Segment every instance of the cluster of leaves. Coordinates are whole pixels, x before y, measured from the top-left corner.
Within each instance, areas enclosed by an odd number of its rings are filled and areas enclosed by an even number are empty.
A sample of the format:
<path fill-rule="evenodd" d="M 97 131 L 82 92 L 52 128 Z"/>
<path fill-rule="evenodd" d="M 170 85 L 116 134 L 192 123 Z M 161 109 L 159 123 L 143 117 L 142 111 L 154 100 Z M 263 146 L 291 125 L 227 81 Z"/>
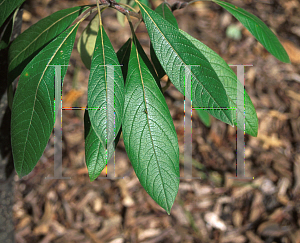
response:
<path fill-rule="evenodd" d="M 236 118 L 236 113 L 244 114 L 244 110 L 239 110 L 236 103 L 237 93 L 245 91 L 232 70 L 220 56 L 201 42 L 180 29 L 169 5 L 165 1 L 153 11 L 148 5 L 137 0 L 129 4 L 138 6 L 140 11 L 138 14 L 145 24 L 151 41 L 150 50 L 152 63 L 148 58 L 135 35 L 130 18 L 130 10 L 125 11 L 131 27 L 132 35 L 116 54 L 101 22 L 101 12 L 112 4 L 105 5 L 102 0 L 100 6 L 79 6 L 59 11 L 41 20 L 26 30 L 11 43 L 9 41 L 13 24 L 14 6 L 20 6 L 25 0 L 3 0 L 0 6 L 0 26 L 10 17 L 0 43 L 1 48 L 9 48 L 8 87 L 20 75 L 18 87 L 13 98 L 11 130 L 13 157 L 16 171 L 21 178 L 31 172 L 42 155 L 54 126 L 54 68 L 50 65 L 68 65 L 75 40 L 76 33 L 81 22 L 92 13 L 98 11 L 79 39 L 77 48 L 85 65 L 90 70 L 87 107 L 102 108 L 86 110 L 84 119 L 86 162 L 91 182 L 97 178 L 110 158 L 122 131 L 126 150 L 139 181 L 151 197 L 169 214 L 178 191 L 179 183 L 179 153 L 178 140 L 171 116 L 160 86 L 160 79 L 166 74 L 170 80 L 181 93 L 185 94 L 184 74 L 187 67 L 191 76 L 193 106 L 208 109 L 199 113 L 205 124 L 209 125 L 209 114 L 228 124 L 235 125 L 247 133 L 253 136 L 257 136 L 258 122 L 255 109 L 247 93 L 245 93 L 245 124 Z M 243 24 L 266 49 L 282 62 L 289 62 L 289 57 L 273 32 L 257 17 L 229 3 L 218 0 L 211 0 L 227 10 Z M 115 116 L 114 120 L 116 137 L 107 137 L 106 131 L 107 125 L 106 108 L 110 105 L 107 101 L 108 85 L 112 81 L 114 85 L 114 108 Z M 109 75 L 106 65 L 114 65 L 114 76 Z M 63 80 L 67 70 L 67 66 L 62 66 L 61 76 Z M 80 20 L 71 25 L 81 14 L 85 14 Z M 223 109 L 225 107 L 235 107 L 237 110 Z M 115 7 L 122 8 L 113 1 Z M 121 14 L 125 13 L 124 8 Z"/>

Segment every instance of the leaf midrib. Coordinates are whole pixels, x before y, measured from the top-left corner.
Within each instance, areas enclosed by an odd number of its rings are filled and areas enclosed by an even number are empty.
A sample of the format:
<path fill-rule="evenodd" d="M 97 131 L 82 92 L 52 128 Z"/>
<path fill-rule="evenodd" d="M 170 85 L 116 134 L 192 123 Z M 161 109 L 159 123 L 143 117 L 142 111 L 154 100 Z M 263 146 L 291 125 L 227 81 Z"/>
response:
<path fill-rule="evenodd" d="M 148 126 L 147 126 L 149 130 L 150 138 L 153 150 L 155 157 L 155 159 L 159 173 L 159 175 L 161 179 L 161 181 L 163 181 L 162 172 L 161 174 L 161 169 L 158 163 L 158 160 L 155 147 L 153 143 L 153 140 L 151 131 L 149 121 L 147 105 L 146 101 L 145 92 L 144 81 L 142 73 L 141 68 L 138 51 L 137 46 L 135 43 L 136 54 L 136 58 L 137 58 L 140 75 L 142 84 L 143 92 L 143 94 L 145 106 L 147 113 L 146 112 L 147 122 Z M 162 183 L 163 191 L 165 199 L 168 199 L 167 198 L 167 197 L 165 189 L 164 183 Z M 169 208 L 169 206 L 167 200 L 166 200 L 167 211 L 171 210 Z M 153 184 L 155 181 L 154 179 Z M 149 163 L 148 164 L 149 166 Z"/>
<path fill-rule="evenodd" d="M 54 25 L 63 19 L 68 17 L 68 16 L 80 11 L 82 9 L 79 9 L 73 12 L 68 14 L 69 15 L 63 16 L 63 17 L 59 19 L 43 31 L 34 39 L 28 44 L 30 45 L 28 45 L 20 52 L 12 59 L 9 65 L 10 66 L 17 57 L 25 52 L 32 44 L 33 43 L 43 34 L 47 31 Z"/>
<path fill-rule="evenodd" d="M 173 49 L 174 53 L 176 53 L 177 57 L 181 60 L 184 65 L 188 66 L 182 59 L 179 55 L 174 49 L 173 47 L 162 32 L 161 31 L 159 27 L 157 26 L 155 22 L 148 13 L 142 5 L 137 1 L 136 1 L 144 10 L 145 12 L 152 21 L 153 23 L 157 28 L 161 34 L 164 39 L 168 42 L 169 46 Z M 192 71 L 192 69 L 190 69 L 190 71 L 193 76 L 198 82 L 210 97 L 215 103 L 216 104 L 220 107 L 222 107 L 216 101 L 213 96 L 211 96 L 210 92 L 207 91 L 207 90 L 201 82 L 200 82 Z M 228 117 L 226 113 L 223 112 L 227 118 L 228 118 L 231 122 L 230 117 Z M 189 41 L 187 38 L 182 35 L 185 39 Z M 172 26 L 176 31 L 177 29 Z M 214 77 L 211 78 L 215 79 Z M 178 32 L 181 34 L 179 31 Z"/>
<path fill-rule="evenodd" d="M 47 64 L 45 69 L 44 70 L 40 79 L 37 86 L 35 95 L 34 99 L 33 108 L 31 116 L 29 125 L 27 131 L 27 132 L 24 149 L 22 159 L 23 157 L 21 164 L 21 171 L 23 171 L 24 157 L 28 140 L 29 131 L 31 126 L 33 115 L 35 108 L 35 104 L 37 99 L 36 99 L 39 86 L 43 78 L 45 73 L 49 66 L 48 66 L 51 62 L 57 53 L 58 51 L 66 40 L 71 34 L 80 22 L 76 23 L 73 28 L 64 39 L 60 45 L 58 47 L 52 56 Z"/>

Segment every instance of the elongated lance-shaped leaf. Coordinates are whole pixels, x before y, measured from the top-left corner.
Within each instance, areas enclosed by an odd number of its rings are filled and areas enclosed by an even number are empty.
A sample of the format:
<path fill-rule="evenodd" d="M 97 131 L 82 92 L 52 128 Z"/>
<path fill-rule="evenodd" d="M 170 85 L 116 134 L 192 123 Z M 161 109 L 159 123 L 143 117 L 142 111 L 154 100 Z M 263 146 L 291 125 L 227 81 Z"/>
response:
<path fill-rule="evenodd" d="M 54 78 L 55 74 L 54 67 L 48 65 L 68 65 L 70 57 L 73 47 L 79 22 L 65 31 L 49 44 L 29 63 L 21 74 L 13 102 L 11 127 L 12 147 L 13 157 L 16 170 L 20 178 L 31 172 L 42 155 L 54 126 Z M 64 78 L 67 70 L 67 66 L 61 66 L 61 77 Z"/>
<path fill-rule="evenodd" d="M 111 143 L 109 148 L 106 150 L 101 142 L 94 129 L 92 128 L 89 116 L 88 110 L 86 110 L 84 117 L 85 141 L 85 153 L 86 163 L 89 175 L 90 181 L 95 180 L 100 174 L 102 170 L 103 170 L 113 154 L 113 144 Z M 130 54 L 131 46 L 131 38 L 129 38 L 127 42 L 121 47 L 117 53 L 117 56 L 120 64 L 123 65 L 122 68 L 124 79 L 126 78 L 129 58 Z M 119 140 L 122 128 L 121 127 L 115 141 L 114 145 L 116 149 L 116 147 Z"/>
<path fill-rule="evenodd" d="M 21 5 L 25 0 L 0 0 L 0 10 L 1 14 L 0 15 L 0 28 L 2 25 L 9 16 L 14 10 L 15 9 Z"/>
<path fill-rule="evenodd" d="M 261 44 L 274 56 L 279 60 L 286 63 L 290 63 L 289 57 L 287 53 L 276 36 L 267 26 L 264 22 L 254 15 L 248 12 L 243 9 L 229 3 L 217 0 L 211 0 L 225 9 L 229 12 L 244 25 Z"/>
<path fill-rule="evenodd" d="M 19 76 L 25 67 L 40 50 L 44 47 L 51 41 L 69 27 L 76 18 L 83 12 L 88 9 L 88 6 L 83 6 L 81 7 L 76 7 L 62 10 L 57 12 L 41 20 L 35 24 L 30 27 L 15 39 L 11 45 L 9 49 L 9 57 L 8 80 L 8 84 L 12 83 L 17 76 Z"/>
<path fill-rule="evenodd" d="M 115 128 L 115 134 L 117 134 L 121 126 L 123 113 L 124 101 L 124 81 L 120 65 L 116 54 L 102 24 L 100 24 L 100 29 L 98 32 L 95 48 L 92 61 L 88 87 L 88 107 L 93 108 L 92 110 L 89 110 L 89 117 L 93 128 L 97 135 L 106 149 L 114 139 L 113 132 Z M 113 112 L 115 112 L 115 118 L 113 113 Z"/>
<path fill-rule="evenodd" d="M 155 9 L 155 13 L 156 12 L 165 19 L 171 23 L 174 27 L 178 29 L 178 26 L 177 21 L 173 14 L 166 3 L 162 3 Z M 151 43 L 150 44 L 150 56 L 156 71 L 159 79 L 163 77 L 166 74 L 159 61 L 153 49 L 153 47 Z"/>
<path fill-rule="evenodd" d="M 122 126 L 124 143 L 129 158 L 140 182 L 150 196 L 163 208 L 170 214 L 170 211 L 178 192 L 179 182 L 179 152 L 178 141 L 171 115 L 162 93 L 157 85 L 156 81 L 151 74 L 145 63 L 150 61 L 142 58 L 138 51 L 137 45 L 133 43 L 130 58 L 125 88 L 125 93 L 124 116 Z M 136 37 L 133 41 L 136 42 Z"/>
<path fill-rule="evenodd" d="M 237 90 L 244 92 L 242 85 L 235 74 L 225 61 L 216 53 L 208 47 L 198 40 L 191 36 L 187 33 L 181 30 L 179 30 L 185 37 L 191 41 L 194 45 L 207 59 L 218 76 L 223 85 L 225 89 L 230 103 L 230 107 L 237 107 L 236 101 L 237 97 Z M 257 136 L 258 126 L 258 121 L 255 109 L 248 94 L 245 91 L 245 122 L 240 118 L 237 122 L 236 115 L 236 111 L 232 109 L 233 115 L 233 120 L 241 130 L 244 130 L 244 124 L 245 126 L 245 131 L 249 134 L 253 136 Z M 196 110 L 200 118 L 206 126 L 209 126 L 210 124 L 209 116 L 206 111 L 200 110 Z M 176 29 L 178 29 L 178 25 L 166 18 Z M 238 109 L 237 112 L 240 113 L 240 117 L 244 116 L 244 111 Z M 172 12 L 167 8 L 164 12 Z M 161 10 L 158 14 L 162 15 Z"/>
<path fill-rule="evenodd" d="M 88 110 L 86 110 L 84 116 L 84 120 L 85 142 L 85 153 L 86 163 L 89 175 L 90 181 L 94 181 L 100 174 L 102 170 L 106 167 L 108 161 L 109 161 L 113 154 L 120 137 L 121 129 L 120 129 L 118 134 L 115 140 L 115 143 L 111 143 L 109 148 L 105 149 L 99 138 L 93 129 L 91 125 L 89 117 Z"/>
<path fill-rule="evenodd" d="M 99 29 L 99 22 L 98 15 L 95 15 L 95 16 L 84 30 L 81 35 L 78 41 L 77 45 L 77 49 L 81 57 L 82 62 L 83 62 L 87 69 L 90 69 L 91 63 L 92 58 L 95 47 L 95 44 L 97 36 Z"/>
<path fill-rule="evenodd" d="M 193 43 L 196 48 L 205 56 L 210 63 L 212 67 L 215 71 L 222 83 L 226 91 L 227 96 L 230 103 L 230 107 L 234 107 L 238 110 L 232 110 L 234 123 L 237 124 L 237 127 L 244 131 L 244 125 L 245 127 L 245 132 L 253 136 L 257 137 L 258 127 L 258 120 L 256 112 L 252 102 L 249 96 L 246 91 L 244 92 L 244 87 L 238 79 L 236 75 L 233 71 L 223 59 L 216 53 L 204 44 L 187 33 L 181 30 L 179 31 Z M 237 105 L 237 92 L 240 93 L 239 97 L 244 97 L 245 113 L 244 115 L 244 110 L 239 109 Z M 241 119 L 237 120 L 238 116 L 240 118 L 245 117 L 245 119 Z M 237 116 L 236 112 L 240 114 Z M 243 102 L 242 100 L 239 102 Z"/>
<path fill-rule="evenodd" d="M 140 9 L 154 49 L 155 53 L 163 68 L 174 85 L 182 94 L 185 94 L 184 90 L 185 86 L 185 70 L 191 70 L 192 97 L 193 105 L 198 107 L 211 108 L 208 112 L 218 119 L 228 124 L 233 125 L 232 111 L 223 109 L 224 108 L 229 107 L 229 102 L 224 88 L 217 75 L 208 61 L 198 49 L 171 24 L 151 9 L 137 1 L 139 5 Z M 198 65 L 192 67 L 188 65 Z"/>

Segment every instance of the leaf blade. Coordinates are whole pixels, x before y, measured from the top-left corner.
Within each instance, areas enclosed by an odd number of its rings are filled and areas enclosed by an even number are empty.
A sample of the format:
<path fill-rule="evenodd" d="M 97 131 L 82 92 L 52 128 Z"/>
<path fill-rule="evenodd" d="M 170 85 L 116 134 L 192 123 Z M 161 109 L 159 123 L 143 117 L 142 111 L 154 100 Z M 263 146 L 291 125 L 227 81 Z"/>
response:
<path fill-rule="evenodd" d="M 218 76 L 224 87 L 229 101 L 230 107 L 234 107 L 237 108 L 238 116 L 240 118 L 238 121 L 236 115 L 233 116 L 233 120 L 236 125 L 243 131 L 245 125 L 245 132 L 255 137 L 257 136 L 258 128 L 258 120 L 256 112 L 253 104 L 249 96 L 246 91 L 245 92 L 243 86 L 233 71 L 223 59 L 216 53 L 204 44 L 187 33 L 181 30 L 179 31 L 194 44 L 208 60 Z M 240 92 L 239 98 L 245 95 L 244 99 L 245 107 L 245 113 L 237 107 L 237 93 Z M 245 116 L 245 121 L 241 118 Z M 234 115 L 236 113 L 234 110 Z"/>
<path fill-rule="evenodd" d="M 138 51 L 136 39 L 135 37 L 132 46 L 128 72 L 125 88 L 125 94 L 124 115 L 122 128 L 125 147 L 136 174 L 140 182 L 150 196 L 163 208 L 170 214 L 170 211 L 178 192 L 179 182 L 179 150 L 177 136 L 173 122 L 168 108 L 164 98 L 154 78 L 145 63 L 148 62 Z"/>
<path fill-rule="evenodd" d="M 12 12 L 24 2 L 26 0 L 2 0 L 0 3 L 0 8 L 1 12 L 0 19 L 0 28 L 2 25 Z"/>
<path fill-rule="evenodd" d="M 75 7 L 67 9 L 61 10 L 41 20 L 29 28 L 17 37 L 12 43 L 9 49 L 9 56 L 8 79 L 8 84 L 12 83 L 17 76 L 19 76 L 25 67 L 38 52 L 55 38 L 61 33 L 84 11 L 89 7 L 84 6 L 82 7 Z"/>
<path fill-rule="evenodd" d="M 103 25 L 100 25 L 100 29 L 97 36 L 96 45 L 93 56 L 88 86 L 88 107 L 95 108 L 89 111 L 89 115 L 92 126 L 104 146 L 109 145 L 114 139 L 112 132 L 107 133 L 107 127 L 110 131 L 114 131 L 114 123 L 116 134 L 119 130 L 122 123 L 121 119 L 123 115 L 124 97 L 124 81 L 118 58 L 104 29 Z M 114 71 L 113 76 L 110 76 L 105 65 L 114 65 Z M 107 115 L 107 107 L 115 112 L 115 119 L 111 116 Z M 112 92 L 108 86 L 108 82 L 113 82 L 114 86 L 114 92 Z M 114 97 L 114 101 L 110 100 L 106 100 L 109 99 L 108 91 Z"/>
<path fill-rule="evenodd" d="M 18 85 L 13 102 L 11 127 L 12 149 L 15 167 L 20 178 L 30 173 L 42 155 L 48 141 L 54 125 L 54 70 L 47 65 L 68 65 L 71 53 L 73 48 L 78 25 L 75 25 L 61 34 L 41 51 L 26 67 L 22 73 Z M 67 67 L 62 67 L 61 75 L 63 80 L 67 70 Z"/>
<path fill-rule="evenodd" d="M 210 64 L 197 48 L 173 26 L 159 15 L 149 8 L 138 2 L 144 20 L 156 55 L 171 81 L 178 90 L 184 95 L 184 83 L 185 71 L 182 67 L 190 69 L 188 65 L 198 65 L 200 66 L 195 66 L 191 69 L 192 99 L 194 104 L 199 107 L 210 108 L 215 108 L 207 111 L 212 115 L 223 122 L 232 125 L 233 123 L 233 116 L 231 110 L 219 109 L 230 106 L 229 105 L 225 90 L 224 88 Z"/>
<path fill-rule="evenodd" d="M 235 6 L 229 3 L 218 0 L 211 0 L 222 7 L 232 14 L 236 18 L 244 25 L 261 44 L 274 56 L 279 60 L 285 63 L 290 63 L 289 57 L 287 53 L 276 36 L 267 26 L 264 22 L 254 15 L 248 12 L 241 8 Z"/>

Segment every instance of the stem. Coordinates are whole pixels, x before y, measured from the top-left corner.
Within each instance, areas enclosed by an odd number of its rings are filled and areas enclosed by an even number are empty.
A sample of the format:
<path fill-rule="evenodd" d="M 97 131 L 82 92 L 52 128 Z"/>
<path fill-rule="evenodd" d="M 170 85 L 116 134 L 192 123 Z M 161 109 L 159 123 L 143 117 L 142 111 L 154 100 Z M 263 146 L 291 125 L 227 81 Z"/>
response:
<path fill-rule="evenodd" d="M 135 32 L 135 30 L 132 24 L 132 23 L 129 12 L 125 14 L 127 15 L 126 16 L 128 20 L 132 34 L 132 39 L 133 39 Z"/>
<path fill-rule="evenodd" d="M 171 83 L 170 79 L 168 78 L 167 84 L 162 88 L 162 91 L 163 93 L 167 90 Z"/>
<path fill-rule="evenodd" d="M 134 29 L 135 32 L 136 30 L 139 25 L 143 20 L 141 19 L 135 24 Z"/>
<path fill-rule="evenodd" d="M 138 12 L 132 7 L 126 4 L 122 3 L 118 3 L 118 5 L 121 5 L 131 9 L 132 10 L 136 13 Z"/>
<path fill-rule="evenodd" d="M 98 0 L 97 1 L 97 7 L 99 19 L 100 26 L 101 28 L 102 24 L 101 13 L 99 4 Z"/>
<path fill-rule="evenodd" d="M 98 10 L 98 8 L 95 8 L 93 9 L 83 16 L 78 22 L 82 22 L 83 21 L 90 15 Z M 108 5 L 102 5 L 98 7 L 101 9 L 108 7 L 110 5 L 106 4 Z"/>
<path fill-rule="evenodd" d="M 187 5 L 189 5 L 196 2 L 201 1 L 208 1 L 206 2 L 211 1 L 213 0 L 194 0 L 187 3 Z"/>

